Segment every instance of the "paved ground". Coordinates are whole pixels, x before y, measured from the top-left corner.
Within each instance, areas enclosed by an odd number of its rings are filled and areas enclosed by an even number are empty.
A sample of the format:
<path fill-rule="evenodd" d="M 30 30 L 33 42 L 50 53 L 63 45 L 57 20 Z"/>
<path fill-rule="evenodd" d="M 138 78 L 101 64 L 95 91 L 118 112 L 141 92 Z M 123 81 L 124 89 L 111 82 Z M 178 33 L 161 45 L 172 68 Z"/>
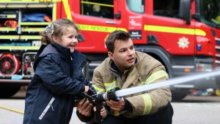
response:
<path fill-rule="evenodd" d="M 174 110 L 173 124 L 220 124 L 220 120 L 219 116 L 220 110 L 220 97 L 211 97 L 206 96 L 202 97 L 192 96 L 188 96 L 182 101 L 178 102 L 174 102 L 172 103 Z M 24 93 L 20 92 L 22 93 L 17 94 L 15 98 L 9 99 L 0 99 L 0 124 L 22 124 L 23 117 L 24 103 Z M 70 124 L 84 124 L 78 120 L 74 112 L 72 118 L 72 119 Z"/>
<path fill-rule="evenodd" d="M 4 100 L 6 99 L 1 99 L 0 102 L 0 124 L 22 124 L 24 108 L 24 100 L 22 99 L 12 99 L 8 100 L 10 99 Z M 79 121 L 75 114 L 75 112 L 74 112 L 72 117 L 71 122 L 70 124 L 83 124 L 83 123 Z"/>
<path fill-rule="evenodd" d="M 204 103 L 174 103 L 172 104 L 174 109 L 174 111 L 173 124 L 220 124 L 220 120 L 219 116 L 220 110 L 220 103 L 213 103 L 208 102 Z"/>

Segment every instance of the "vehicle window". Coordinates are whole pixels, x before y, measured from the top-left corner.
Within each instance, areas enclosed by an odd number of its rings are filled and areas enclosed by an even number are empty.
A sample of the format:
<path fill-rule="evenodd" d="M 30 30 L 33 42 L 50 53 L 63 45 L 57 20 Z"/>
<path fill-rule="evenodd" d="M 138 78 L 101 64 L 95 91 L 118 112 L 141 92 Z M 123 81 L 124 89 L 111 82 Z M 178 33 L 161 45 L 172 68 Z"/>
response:
<path fill-rule="evenodd" d="M 144 0 L 127 0 L 127 5 L 130 10 L 137 13 L 144 13 Z"/>
<path fill-rule="evenodd" d="M 80 5 L 81 3 L 80 13 L 83 15 L 94 16 L 102 18 L 113 18 L 114 12 L 113 8 L 114 8 L 113 4 L 113 0 L 81 0 L 81 1 Z"/>
<path fill-rule="evenodd" d="M 218 21 L 219 21 L 220 12 L 219 8 L 220 6 L 220 1 L 218 0 L 201 0 L 200 9 L 200 13 L 201 19 L 210 23 Z M 218 23 L 220 22 L 216 22 Z"/>
<path fill-rule="evenodd" d="M 179 13 L 179 0 L 154 0 L 154 15 L 162 16 L 171 17 L 178 17 Z"/>

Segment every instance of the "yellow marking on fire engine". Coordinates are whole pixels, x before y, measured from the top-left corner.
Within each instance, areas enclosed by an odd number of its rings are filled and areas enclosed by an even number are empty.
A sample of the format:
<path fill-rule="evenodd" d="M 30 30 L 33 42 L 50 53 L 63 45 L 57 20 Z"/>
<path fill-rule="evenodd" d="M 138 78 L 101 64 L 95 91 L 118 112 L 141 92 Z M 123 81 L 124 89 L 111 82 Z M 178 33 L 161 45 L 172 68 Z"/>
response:
<path fill-rule="evenodd" d="M 16 31 L 16 28 L 12 28 L 4 27 L 0 27 L 0 31 L 7 31 L 5 32 L 10 31 Z"/>
<path fill-rule="evenodd" d="M 53 5 L 53 9 L 52 12 L 53 10 L 52 16 L 52 20 L 56 20 L 57 16 L 56 17 L 57 13 L 57 3 L 54 3 Z"/>
<path fill-rule="evenodd" d="M 50 22 L 22 22 L 21 25 L 46 25 L 50 24 Z"/>
<path fill-rule="evenodd" d="M 2 0 L 4 1 L 0 1 L 0 3 L 37 3 L 41 0 Z"/>
<path fill-rule="evenodd" d="M 67 18 L 68 19 L 72 21 L 72 17 L 70 8 L 68 0 L 62 0 L 64 7 L 64 8 Z"/>
<path fill-rule="evenodd" d="M 190 28 L 192 29 L 186 28 L 173 27 L 165 26 L 149 25 L 145 25 L 144 28 L 145 31 L 161 32 L 171 33 L 182 34 L 191 35 L 195 35 L 206 36 L 206 32 L 200 29 L 194 29 Z"/>
<path fill-rule="evenodd" d="M 16 40 L 21 39 L 25 40 L 34 39 L 41 39 L 41 36 L 37 36 L 29 35 L 31 36 L 27 35 L 7 35 L 3 36 L 0 36 L 0 39 L 12 39 Z"/>
<path fill-rule="evenodd" d="M 37 50 L 41 47 L 37 46 L 0 46 L 0 49 L 3 50 Z"/>
<path fill-rule="evenodd" d="M 41 39 L 41 36 L 35 36 L 31 35 L 33 36 L 20 36 L 20 39 L 27 40 L 33 39 L 31 40 L 36 39 Z"/>
<path fill-rule="evenodd" d="M 1 109 L 13 112 L 20 114 L 24 114 L 24 111 L 14 108 L 6 106 L 4 106 L 0 105 L 0 109 Z"/>
<path fill-rule="evenodd" d="M 94 2 L 82 1 L 81 2 L 81 3 L 86 4 L 93 5 L 97 5 L 105 7 L 115 7 L 113 5 L 109 4 L 103 4 Z"/>
<path fill-rule="evenodd" d="M 6 19 L 11 18 L 16 18 L 16 15 L 14 14 L 0 14 L 0 16 L 4 17 L 2 18 L 8 18 Z"/>
<path fill-rule="evenodd" d="M 57 2 L 62 1 L 60 0 L 3 0 L 1 1 L 0 2 L 1 3 L 44 3 Z"/>
<path fill-rule="evenodd" d="M 115 27 L 104 26 L 92 25 L 78 24 L 80 25 L 76 25 L 78 26 L 80 30 L 88 31 L 103 32 L 108 32 L 109 33 L 114 31 L 117 30 L 127 31 L 125 28 Z"/>
<path fill-rule="evenodd" d="M 22 32 L 40 32 L 44 31 L 44 28 L 22 28 Z"/>
<path fill-rule="evenodd" d="M 5 36 L 0 36 L 0 39 L 19 39 L 19 36 L 17 35 L 3 35 Z"/>

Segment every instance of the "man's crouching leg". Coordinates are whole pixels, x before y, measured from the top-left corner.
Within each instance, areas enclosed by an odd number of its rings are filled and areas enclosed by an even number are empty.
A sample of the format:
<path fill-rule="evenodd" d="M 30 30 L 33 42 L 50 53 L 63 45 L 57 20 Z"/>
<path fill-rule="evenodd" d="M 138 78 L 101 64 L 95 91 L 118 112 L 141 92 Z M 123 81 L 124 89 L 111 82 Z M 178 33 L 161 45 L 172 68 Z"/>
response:
<path fill-rule="evenodd" d="M 122 118 L 111 116 L 113 115 L 110 115 L 106 117 L 102 122 L 102 124 L 123 124 L 123 120 L 120 119 Z"/>
<path fill-rule="evenodd" d="M 138 124 L 172 124 L 173 110 L 173 109 L 170 103 L 169 104 L 156 113 L 151 115 L 143 116 L 138 119 L 137 120 Z"/>

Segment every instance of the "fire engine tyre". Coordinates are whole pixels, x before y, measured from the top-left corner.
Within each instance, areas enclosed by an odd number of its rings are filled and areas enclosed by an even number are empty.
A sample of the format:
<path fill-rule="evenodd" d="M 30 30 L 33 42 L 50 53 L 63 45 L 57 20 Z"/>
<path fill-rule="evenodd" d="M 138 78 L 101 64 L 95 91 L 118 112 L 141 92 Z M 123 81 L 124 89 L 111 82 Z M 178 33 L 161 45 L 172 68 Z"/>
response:
<path fill-rule="evenodd" d="M 20 85 L 10 84 L 0 84 L 0 98 L 7 98 L 11 97 L 17 93 L 20 89 L 21 86 Z"/>

